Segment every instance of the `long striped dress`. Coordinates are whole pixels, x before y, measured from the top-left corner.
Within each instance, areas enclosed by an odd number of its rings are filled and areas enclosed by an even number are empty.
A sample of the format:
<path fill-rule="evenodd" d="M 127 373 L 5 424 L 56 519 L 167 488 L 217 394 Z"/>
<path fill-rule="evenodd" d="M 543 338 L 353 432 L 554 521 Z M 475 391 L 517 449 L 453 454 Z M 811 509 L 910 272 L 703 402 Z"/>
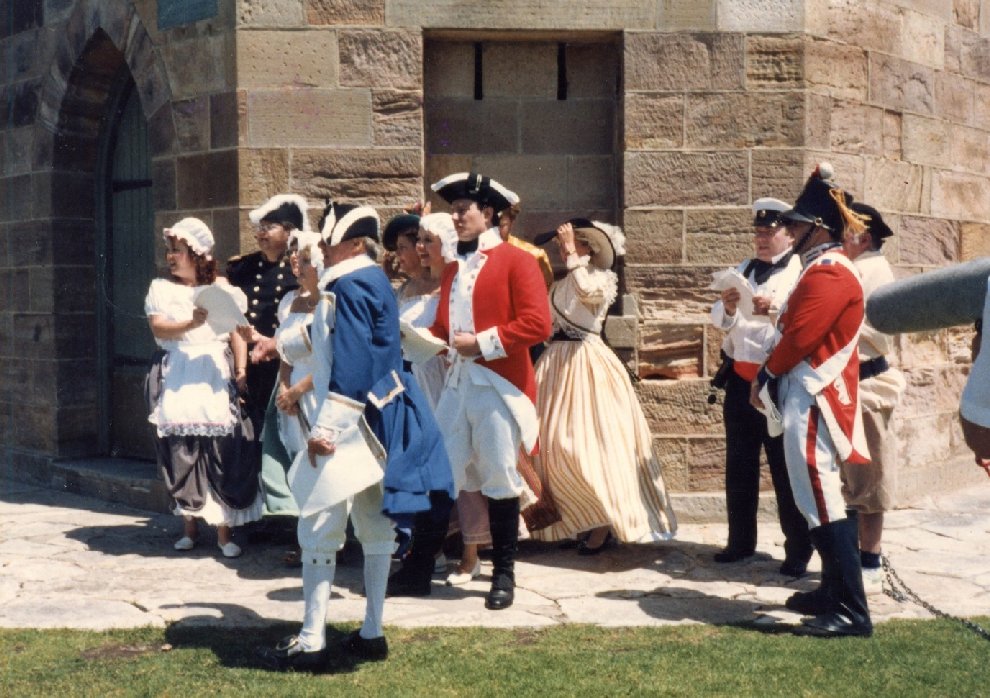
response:
<path fill-rule="evenodd" d="M 578 533 L 602 526 L 611 526 L 614 535 L 622 542 L 646 542 L 670 539 L 677 528 L 659 463 L 653 451 L 651 433 L 626 370 L 599 335 L 608 308 L 617 295 L 617 275 L 588 265 L 587 258 L 573 255 L 567 260 L 570 273 L 549 290 L 554 324 L 554 339 L 535 366 L 538 389 L 537 409 L 540 417 L 540 451 L 533 464 L 551 493 L 562 520 L 532 534 L 536 540 L 556 541 L 575 537 Z"/>

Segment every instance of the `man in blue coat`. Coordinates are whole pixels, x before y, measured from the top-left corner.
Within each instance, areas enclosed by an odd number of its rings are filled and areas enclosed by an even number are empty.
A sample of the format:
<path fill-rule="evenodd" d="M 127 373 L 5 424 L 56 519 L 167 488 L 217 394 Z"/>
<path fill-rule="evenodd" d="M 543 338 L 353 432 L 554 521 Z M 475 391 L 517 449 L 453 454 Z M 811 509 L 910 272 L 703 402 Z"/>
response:
<path fill-rule="evenodd" d="M 327 661 L 325 624 L 336 553 L 345 543 L 348 516 L 363 550 L 366 611 L 363 627 L 348 637 L 342 649 L 360 660 L 385 660 L 388 650 L 381 623 L 391 555 L 395 547 L 394 518 L 411 517 L 431 509 L 431 501 L 453 499 L 453 481 L 442 438 L 426 398 L 402 361 L 397 303 L 390 283 L 376 260 L 381 254 L 379 217 L 373 208 L 328 203 L 319 226 L 327 271 L 321 280 L 322 293 L 313 323 L 314 387 L 320 410 L 310 435 L 308 452 L 293 467 L 302 474 L 289 480 L 301 510 L 298 531 L 303 563 L 304 617 L 302 631 L 261 652 L 266 663 L 277 670 L 320 670 Z"/>

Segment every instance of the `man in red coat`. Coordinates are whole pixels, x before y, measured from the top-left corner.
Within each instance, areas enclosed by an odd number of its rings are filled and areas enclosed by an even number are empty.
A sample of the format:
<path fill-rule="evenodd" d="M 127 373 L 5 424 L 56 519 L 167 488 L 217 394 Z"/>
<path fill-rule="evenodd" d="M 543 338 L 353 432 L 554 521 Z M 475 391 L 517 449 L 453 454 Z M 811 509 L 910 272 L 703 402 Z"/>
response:
<path fill-rule="evenodd" d="M 864 295 L 858 272 L 841 249 L 844 233 L 863 231 L 863 221 L 848 208 L 849 196 L 831 182 L 831 166 L 823 162 L 813 173 L 791 211 L 783 215 L 794 240 L 793 251 L 800 256 L 804 268 L 778 319 L 778 340 L 753 383 L 751 397 L 754 406 L 782 417 L 785 457 L 795 501 L 808 523 L 812 540 L 822 559 L 822 585 L 814 592 L 798 593 L 787 600 L 786 607 L 815 617 L 804 620 L 803 632 L 824 636 L 870 636 L 872 628 L 863 587 L 855 512 L 846 511 L 839 466 L 856 467 L 869 463 L 858 393 L 859 368 L 858 339 L 864 316 Z M 760 393 L 774 404 L 765 406 Z"/>
<path fill-rule="evenodd" d="M 514 559 L 517 546 L 520 500 L 525 485 L 515 465 L 521 447 L 534 453 L 538 431 L 535 376 L 528 347 L 546 340 L 553 331 L 544 280 L 534 256 L 502 241 L 497 227 L 499 213 L 518 201 L 518 197 L 499 183 L 477 173 L 457 173 L 432 185 L 432 189 L 449 203 L 458 238 L 456 261 L 445 268 L 441 280 L 441 296 L 432 332 L 450 345 L 451 367 L 436 411 L 454 474 L 455 491 L 479 491 L 487 497 L 492 541 L 493 582 L 485 606 L 496 611 L 512 605 L 514 594 Z"/>

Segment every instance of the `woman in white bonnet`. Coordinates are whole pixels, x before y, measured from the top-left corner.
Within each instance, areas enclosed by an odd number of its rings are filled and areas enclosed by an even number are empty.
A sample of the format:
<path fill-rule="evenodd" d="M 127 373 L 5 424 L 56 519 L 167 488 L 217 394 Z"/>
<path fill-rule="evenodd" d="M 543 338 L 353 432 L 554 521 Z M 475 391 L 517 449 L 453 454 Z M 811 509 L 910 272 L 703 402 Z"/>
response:
<path fill-rule="evenodd" d="M 242 391 L 247 355 L 246 345 L 236 332 L 218 334 L 208 323 L 208 311 L 196 306 L 196 297 L 206 287 L 219 287 L 229 294 L 243 313 L 247 304 L 243 293 L 217 276 L 217 263 L 213 257 L 214 238 L 208 227 L 197 218 L 185 218 L 164 231 L 169 278 L 152 280 L 145 302 L 145 310 L 152 333 L 161 350 L 156 356 L 146 383 L 151 423 L 156 426 L 156 449 L 159 466 L 175 505 L 174 513 L 184 518 L 183 536 L 173 545 L 177 551 L 191 550 L 199 541 L 197 518 L 217 526 L 218 545 L 225 557 L 237 557 L 242 551 L 232 539 L 232 528 L 259 519 L 262 511 L 256 459 L 239 457 L 253 437 L 250 421 L 242 417 L 238 395 Z"/>
<path fill-rule="evenodd" d="M 567 276 L 554 284 L 549 291 L 554 334 L 536 366 L 537 410 L 540 418 L 539 451 L 533 463 L 562 520 L 531 533 L 536 540 L 557 541 L 582 537 L 578 552 L 585 555 L 597 554 L 617 542 L 648 542 L 671 538 L 676 527 L 659 464 L 653 451 L 651 434 L 626 368 L 600 337 L 608 310 L 617 297 L 618 279 L 612 268 L 617 258 L 624 253 L 624 234 L 615 226 L 585 219 L 574 219 L 537 238 L 537 245 L 555 237 L 568 270 Z"/>

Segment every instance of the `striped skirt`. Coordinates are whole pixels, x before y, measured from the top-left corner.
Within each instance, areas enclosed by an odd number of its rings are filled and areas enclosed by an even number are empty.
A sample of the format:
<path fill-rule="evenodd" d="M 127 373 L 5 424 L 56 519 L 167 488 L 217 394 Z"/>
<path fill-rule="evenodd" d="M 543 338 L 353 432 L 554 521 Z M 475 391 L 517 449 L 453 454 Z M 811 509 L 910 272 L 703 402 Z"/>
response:
<path fill-rule="evenodd" d="M 540 451 L 533 462 L 562 517 L 560 522 L 532 533 L 536 540 L 555 541 L 571 538 L 584 531 L 610 525 L 615 536 L 622 542 L 647 542 L 670 539 L 677 527 L 646 419 L 624 366 L 598 336 L 591 335 L 582 341 L 553 341 L 535 366 L 538 389 L 537 407 L 540 418 Z"/>

